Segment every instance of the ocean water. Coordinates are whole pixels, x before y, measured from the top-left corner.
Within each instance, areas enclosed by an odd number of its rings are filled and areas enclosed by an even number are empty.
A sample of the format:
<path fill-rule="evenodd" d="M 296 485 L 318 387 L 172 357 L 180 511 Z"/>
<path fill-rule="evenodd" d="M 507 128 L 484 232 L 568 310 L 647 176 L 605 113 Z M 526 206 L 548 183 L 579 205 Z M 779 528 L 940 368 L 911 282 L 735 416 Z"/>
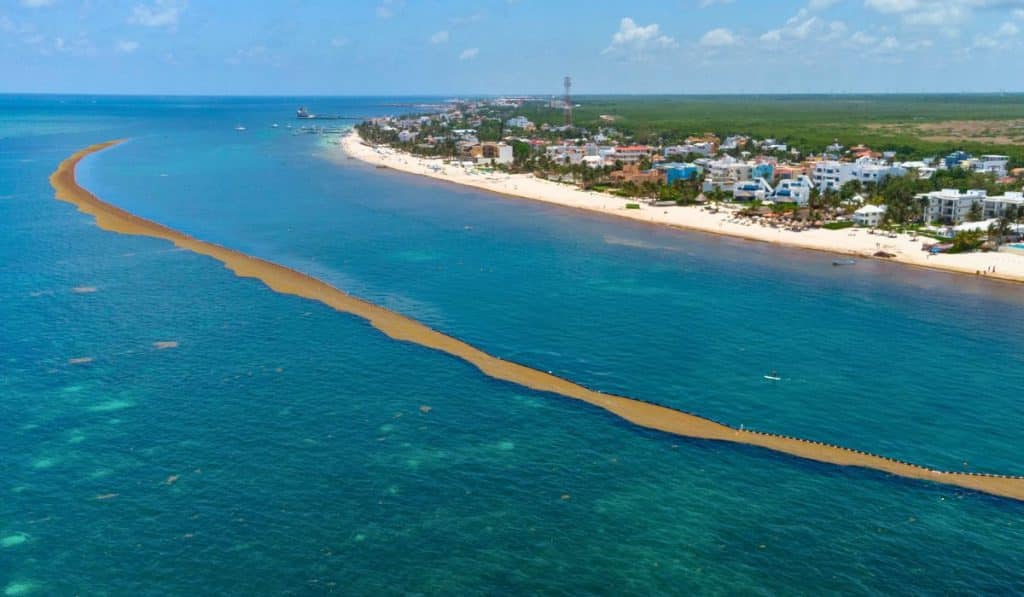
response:
<path fill-rule="evenodd" d="M 585 404 L 496 381 L 457 359 L 384 337 L 363 321 L 235 276 L 216 262 L 155 240 L 107 233 L 69 205 L 53 200 L 47 177 L 67 154 L 95 142 L 127 137 L 129 142 L 83 161 L 78 180 L 106 201 L 188 233 L 305 271 L 493 353 L 610 392 L 660 402 L 736 425 L 827 441 L 941 468 L 1024 474 L 1024 350 L 1024 290 L 1020 286 L 875 262 L 834 269 L 829 255 L 652 227 L 454 187 L 345 160 L 329 137 L 293 134 L 295 106 L 362 117 L 401 111 L 422 98 L 152 98 L 0 97 L 0 592 L 18 594 L 638 594 L 1024 593 L 1024 504 L 953 488 L 809 462 L 747 447 L 678 438 L 638 428 Z M 774 367 L 784 380 L 769 384 L 761 376 Z"/>

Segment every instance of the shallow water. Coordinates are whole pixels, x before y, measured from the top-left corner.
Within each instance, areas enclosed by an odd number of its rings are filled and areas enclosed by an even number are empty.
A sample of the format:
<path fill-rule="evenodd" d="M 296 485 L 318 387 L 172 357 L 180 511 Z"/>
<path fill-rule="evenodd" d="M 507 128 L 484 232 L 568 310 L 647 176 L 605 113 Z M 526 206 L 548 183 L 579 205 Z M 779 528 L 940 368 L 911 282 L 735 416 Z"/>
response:
<path fill-rule="evenodd" d="M 104 233 L 70 206 L 54 201 L 46 178 L 60 160 L 89 143 L 127 136 L 131 142 L 85 161 L 79 180 L 105 200 L 188 233 L 305 271 L 489 351 L 603 390 L 658 401 L 738 425 L 824 440 L 938 467 L 1021 473 L 1022 405 L 1012 395 L 1024 382 L 1023 358 L 1014 340 L 1024 329 L 1021 287 L 871 262 L 833 269 L 829 255 L 660 229 L 447 186 L 342 160 L 316 136 L 291 136 L 284 126 L 298 100 L 164 100 L 1 97 L 0 192 L 1 333 L 0 420 L 12 422 L 0 439 L 4 497 L 0 505 L 0 589 L 43 593 L 463 592 L 734 592 L 748 586 L 785 593 L 876 592 L 911 586 L 920 592 L 1023 591 L 1019 503 L 868 472 L 813 464 L 749 448 L 683 440 L 641 430 L 581 404 L 491 380 L 460 361 L 386 338 L 358 320 L 236 277 L 212 260 L 175 250 L 164 242 Z M 306 100 L 322 111 L 390 112 L 385 100 Z M 782 384 L 761 379 L 771 367 L 781 371 Z"/>

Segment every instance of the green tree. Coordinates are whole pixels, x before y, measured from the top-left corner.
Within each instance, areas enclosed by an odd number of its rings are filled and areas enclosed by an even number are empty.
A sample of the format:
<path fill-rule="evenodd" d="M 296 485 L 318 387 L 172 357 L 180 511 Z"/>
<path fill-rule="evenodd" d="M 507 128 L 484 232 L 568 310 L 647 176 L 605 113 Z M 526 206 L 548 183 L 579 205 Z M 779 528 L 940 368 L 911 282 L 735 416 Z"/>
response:
<path fill-rule="evenodd" d="M 982 206 L 980 202 L 974 201 L 971 206 L 969 211 L 966 217 L 966 221 L 970 222 L 974 222 L 981 221 L 983 218 Z"/>

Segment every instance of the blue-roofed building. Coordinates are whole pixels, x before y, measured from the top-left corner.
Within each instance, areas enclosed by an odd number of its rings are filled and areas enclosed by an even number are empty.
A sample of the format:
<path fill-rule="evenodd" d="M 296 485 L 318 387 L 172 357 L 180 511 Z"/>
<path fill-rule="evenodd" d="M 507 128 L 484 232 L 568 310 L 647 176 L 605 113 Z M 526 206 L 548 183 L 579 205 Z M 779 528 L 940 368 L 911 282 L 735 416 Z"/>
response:
<path fill-rule="evenodd" d="M 702 168 L 694 164 L 671 162 L 673 163 L 663 163 L 656 166 L 656 167 L 666 172 L 666 184 L 670 185 L 677 181 L 687 181 L 694 180 L 702 170 Z"/>
<path fill-rule="evenodd" d="M 752 173 L 752 178 L 756 180 L 758 178 L 763 178 L 767 180 L 772 180 L 774 177 L 774 164 L 770 162 L 760 162 L 753 166 Z"/>
<path fill-rule="evenodd" d="M 971 154 L 961 150 L 958 150 L 946 156 L 943 160 L 946 168 L 951 169 L 959 166 L 963 162 L 971 158 Z"/>

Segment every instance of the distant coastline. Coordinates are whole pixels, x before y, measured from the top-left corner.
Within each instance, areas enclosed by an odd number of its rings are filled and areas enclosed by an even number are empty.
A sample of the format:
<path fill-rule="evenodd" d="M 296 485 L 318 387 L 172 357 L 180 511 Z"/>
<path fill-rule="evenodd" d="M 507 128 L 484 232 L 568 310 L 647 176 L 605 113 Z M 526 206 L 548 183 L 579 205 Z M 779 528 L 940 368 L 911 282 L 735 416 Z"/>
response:
<path fill-rule="evenodd" d="M 564 184 L 537 178 L 528 174 L 487 173 L 434 159 L 419 157 L 384 146 L 378 147 L 366 143 L 353 128 L 340 142 L 344 154 L 367 163 L 510 196 L 529 199 L 667 226 L 861 258 L 883 259 L 909 265 L 962 274 L 979 275 L 1012 282 L 1024 283 L 1024 254 L 1000 252 L 931 255 L 922 249 L 923 239 L 906 234 L 872 234 L 866 229 L 831 230 L 818 228 L 799 232 L 744 222 L 728 209 L 713 210 L 696 206 L 657 207 L 601 192 L 587 191 Z M 874 257 L 880 251 L 892 256 L 886 258 Z M 637 208 L 626 208 L 631 203 Z"/>

